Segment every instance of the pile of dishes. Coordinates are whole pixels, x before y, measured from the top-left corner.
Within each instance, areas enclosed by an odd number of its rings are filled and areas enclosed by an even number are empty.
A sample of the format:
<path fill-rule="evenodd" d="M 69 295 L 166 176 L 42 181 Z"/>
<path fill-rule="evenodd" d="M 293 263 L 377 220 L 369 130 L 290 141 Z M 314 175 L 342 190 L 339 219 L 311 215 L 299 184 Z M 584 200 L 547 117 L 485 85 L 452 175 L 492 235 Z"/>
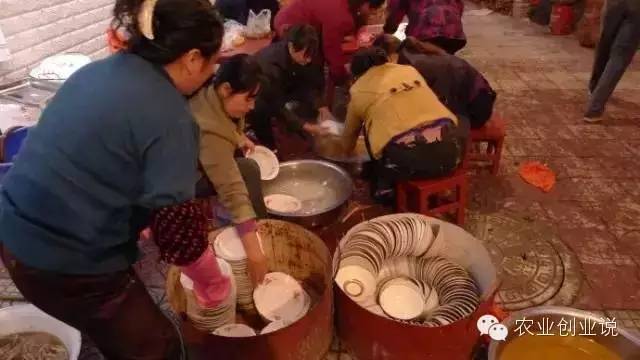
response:
<path fill-rule="evenodd" d="M 254 288 L 251 280 L 248 274 L 247 256 L 240 237 L 234 227 L 228 227 L 219 233 L 215 238 L 213 242 L 215 252 L 217 257 L 224 259 L 230 266 L 237 288 L 237 302 L 238 308 L 244 311 L 251 312 L 255 310 L 253 299 L 253 292 Z"/>
<path fill-rule="evenodd" d="M 193 282 L 186 274 L 181 274 L 180 281 L 185 291 L 187 302 L 187 307 L 186 312 L 189 319 L 195 328 L 204 331 L 210 332 L 230 323 L 234 322 L 236 314 L 236 284 L 232 272 L 231 266 L 224 259 L 216 258 L 222 274 L 230 277 L 231 281 L 231 291 L 226 300 L 214 308 L 203 308 L 198 302 L 193 292 Z"/>
<path fill-rule="evenodd" d="M 445 236 L 438 223 L 430 223 L 428 218 L 415 214 L 399 214 L 376 219 L 357 225 L 340 242 L 340 256 L 335 280 L 339 287 L 353 300 L 375 314 L 398 320 L 426 326 L 441 326 L 449 324 L 471 315 L 479 304 L 478 288 L 475 282 L 464 268 L 442 257 L 445 247 Z"/>

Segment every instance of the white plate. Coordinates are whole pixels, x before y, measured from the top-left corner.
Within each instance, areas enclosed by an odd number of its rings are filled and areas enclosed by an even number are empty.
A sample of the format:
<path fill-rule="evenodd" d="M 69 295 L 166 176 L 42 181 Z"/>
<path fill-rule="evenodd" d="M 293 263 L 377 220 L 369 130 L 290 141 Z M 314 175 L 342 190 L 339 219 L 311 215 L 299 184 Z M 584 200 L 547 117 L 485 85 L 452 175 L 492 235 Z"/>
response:
<path fill-rule="evenodd" d="M 267 325 L 261 330 L 260 334 L 263 335 L 277 331 L 290 325 L 290 322 L 286 320 L 279 320 L 272 322 Z"/>
<path fill-rule="evenodd" d="M 82 54 L 61 54 L 59 55 L 55 55 L 45 59 L 35 68 L 30 72 L 30 76 L 36 79 L 45 80 L 66 80 L 76 71 L 82 67 L 90 63 L 91 59 L 87 56 Z"/>
<path fill-rule="evenodd" d="M 298 211 L 302 208 L 302 202 L 296 197 L 284 194 L 272 194 L 264 197 L 265 204 L 268 209 L 282 213 L 294 213 Z"/>
<path fill-rule="evenodd" d="M 279 170 L 279 162 L 276 156 L 272 151 L 267 148 L 263 146 L 256 146 L 253 152 L 245 156 L 257 162 L 260 169 L 261 179 L 264 180 L 271 180 L 277 177 Z"/>
<path fill-rule="evenodd" d="M 213 331 L 214 336 L 215 335 L 227 337 L 252 337 L 257 335 L 255 331 L 250 327 L 246 325 L 242 324 L 228 324 L 230 325 L 225 325 Z"/>
<path fill-rule="evenodd" d="M 286 274 L 279 272 L 274 272 L 266 274 L 262 283 L 253 291 L 253 297 L 256 309 L 261 316 L 269 321 L 286 320 L 291 322 L 296 321 L 305 310 L 306 303 L 305 292 L 297 281 L 292 277 Z"/>
<path fill-rule="evenodd" d="M 409 320 L 417 318 L 424 312 L 425 302 L 424 296 L 418 288 L 404 279 L 393 279 L 387 283 L 380 293 L 379 300 L 380 305 L 386 314 L 394 318 L 402 320 Z"/>
<path fill-rule="evenodd" d="M 235 227 L 228 227 L 219 233 L 214 240 L 214 249 L 217 256 L 227 261 L 241 261 L 246 259 L 247 257 L 242 241 Z M 258 233 L 258 238 L 261 249 L 262 249 L 262 242 Z"/>

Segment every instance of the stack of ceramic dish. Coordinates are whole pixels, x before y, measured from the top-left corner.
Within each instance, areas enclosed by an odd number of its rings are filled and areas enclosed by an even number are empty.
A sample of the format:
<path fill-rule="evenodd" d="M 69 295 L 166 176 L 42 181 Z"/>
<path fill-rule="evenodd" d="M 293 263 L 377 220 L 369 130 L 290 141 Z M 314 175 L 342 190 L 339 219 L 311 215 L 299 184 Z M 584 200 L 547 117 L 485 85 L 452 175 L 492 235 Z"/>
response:
<path fill-rule="evenodd" d="M 350 230 L 340 242 L 340 256 L 335 280 L 338 285 L 351 299 L 375 314 L 403 321 L 408 321 L 428 326 L 442 326 L 469 316 L 477 307 L 479 303 L 478 291 L 475 283 L 465 269 L 439 256 L 445 251 L 445 236 L 437 223 L 430 223 L 428 218 L 417 214 L 399 214 L 376 219 L 362 223 Z"/>
<path fill-rule="evenodd" d="M 250 312 L 255 310 L 252 297 L 254 288 L 248 272 L 247 256 L 244 247 L 235 227 L 228 227 L 219 233 L 215 238 L 213 242 L 216 255 L 229 263 L 237 286 L 237 304 L 239 309 Z"/>
<path fill-rule="evenodd" d="M 236 310 L 236 286 L 230 265 L 222 259 L 217 258 L 222 274 L 229 276 L 231 283 L 231 291 L 226 300 L 214 308 L 203 308 L 197 301 L 193 292 L 193 281 L 184 274 L 181 274 L 180 281 L 185 291 L 187 302 L 187 306 L 186 313 L 194 327 L 200 330 L 210 332 L 220 327 L 231 323 L 235 320 Z"/>
<path fill-rule="evenodd" d="M 464 318 L 472 314 L 480 303 L 477 286 L 466 270 L 446 259 L 439 257 L 404 257 L 390 259 L 385 262 L 378 276 L 378 302 L 384 313 L 391 317 L 401 320 L 414 320 L 429 326 L 442 326 Z M 421 309 L 418 304 L 420 301 L 423 305 Z"/>
<path fill-rule="evenodd" d="M 257 311 L 265 321 L 270 322 L 282 321 L 285 323 L 292 323 L 303 317 L 309 310 L 311 303 L 311 298 L 298 282 L 292 277 L 286 274 L 279 272 L 273 272 L 266 275 L 263 282 L 254 290 L 253 297 Z M 273 325 L 274 328 L 279 325 Z"/>
<path fill-rule="evenodd" d="M 340 258 L 339 267 L 336 277 L 336 282 L 353 300 L 366 306 L 371 305 L 375 302 L 376 284 L 377 275 L 380 271 L 383 263 L 387 259 L 405 256 L 421 256 L 437 254 L 443 245 L 443 236 L 437 229 L 432 227 L 423 217 L 404 215 L 391 216 L 362 223 L 350 230 L 340 242 Z"/>
<path fill-rule="evenodd" d="M 255 331 L 250 327 L 246 325 L 242 324 L 229 324 L 218 328 L 211 333 L 218 336 L 231 337 L 252 337 L 257 335 Z"/>

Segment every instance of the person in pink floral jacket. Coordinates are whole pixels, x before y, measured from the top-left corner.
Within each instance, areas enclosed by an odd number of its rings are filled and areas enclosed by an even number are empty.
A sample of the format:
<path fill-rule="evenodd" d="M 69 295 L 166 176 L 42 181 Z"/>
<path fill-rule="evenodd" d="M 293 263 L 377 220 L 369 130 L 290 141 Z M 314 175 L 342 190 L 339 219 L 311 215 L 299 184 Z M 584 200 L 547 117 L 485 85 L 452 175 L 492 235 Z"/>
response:
<path fill-rule="evenodd" d="M 406 15 L 408 19 L 408 24 L 405 35 L 414 37 L 421 41 L 432 43 L 445 50 L 450 54 L 454 54 L 465 46 L 467 42 L 463 29 L 462 18 L 464 7 L 463 0 L 388 0 L 387 7 L 388 16 L 384 28 L 385 33 L 392 34 L 396 32 L 399 25 Z"/>

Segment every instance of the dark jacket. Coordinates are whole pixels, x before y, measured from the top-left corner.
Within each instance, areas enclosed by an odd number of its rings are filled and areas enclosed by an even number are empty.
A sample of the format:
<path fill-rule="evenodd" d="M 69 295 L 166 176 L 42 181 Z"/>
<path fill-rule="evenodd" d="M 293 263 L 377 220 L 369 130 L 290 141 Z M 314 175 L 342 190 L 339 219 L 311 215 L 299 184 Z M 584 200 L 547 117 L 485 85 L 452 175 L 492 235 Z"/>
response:
<path fill-rule="evenodd" d="M 444 104 L 455 114 L 469 119 L 472 129 L 481 127 L 491 118 L 496 95 L 487 80 L 472 66 L 466 61 L 453 55 L 446 54 L 442 55 L 428 55 L 409 51 L 405 49 L 400 52 L 399 63 L 411 65 L 417 69 L 440 100 Z"/>
<path fill-rule="evenodd" d="M 342 44 L 345 36 L 354 34 L 356 30 L 355 21 L 347 0 L 296 0 L 280 10 L 274 22 L 275 29 L 280 37 L 293 25 L 307 24 L 312 25 L 321 35 L 322 53 L 329 66 L 330 75 L 334 82 L 340 84 L 346 79 L 347 73 L 345 67 L 348 61 L 348 56 L 342 52 Z"/>
<path fill-rule="evenodd" d="M 265 74 L 266 79 L 256 101 L 255 109 L 249 117 L 270 117 L 279 116 L 286 121 L 291 130 L 299 130 L 303 124 L 303 120 L 313 117 L 316 109 L 324 104 L 323 99 L 324 82 L 322 66 L 314 63 L 304 66 L 295 63 L 289 54 L 287 41 L 283 40 L 273 44 L 262 50 L 255 55 Z M 285 104 L 294 101 L 303 104 L 307 114 L 300 121 L 284 115 Z M 252 118 L 248 121 L 253 123 Z"/>

